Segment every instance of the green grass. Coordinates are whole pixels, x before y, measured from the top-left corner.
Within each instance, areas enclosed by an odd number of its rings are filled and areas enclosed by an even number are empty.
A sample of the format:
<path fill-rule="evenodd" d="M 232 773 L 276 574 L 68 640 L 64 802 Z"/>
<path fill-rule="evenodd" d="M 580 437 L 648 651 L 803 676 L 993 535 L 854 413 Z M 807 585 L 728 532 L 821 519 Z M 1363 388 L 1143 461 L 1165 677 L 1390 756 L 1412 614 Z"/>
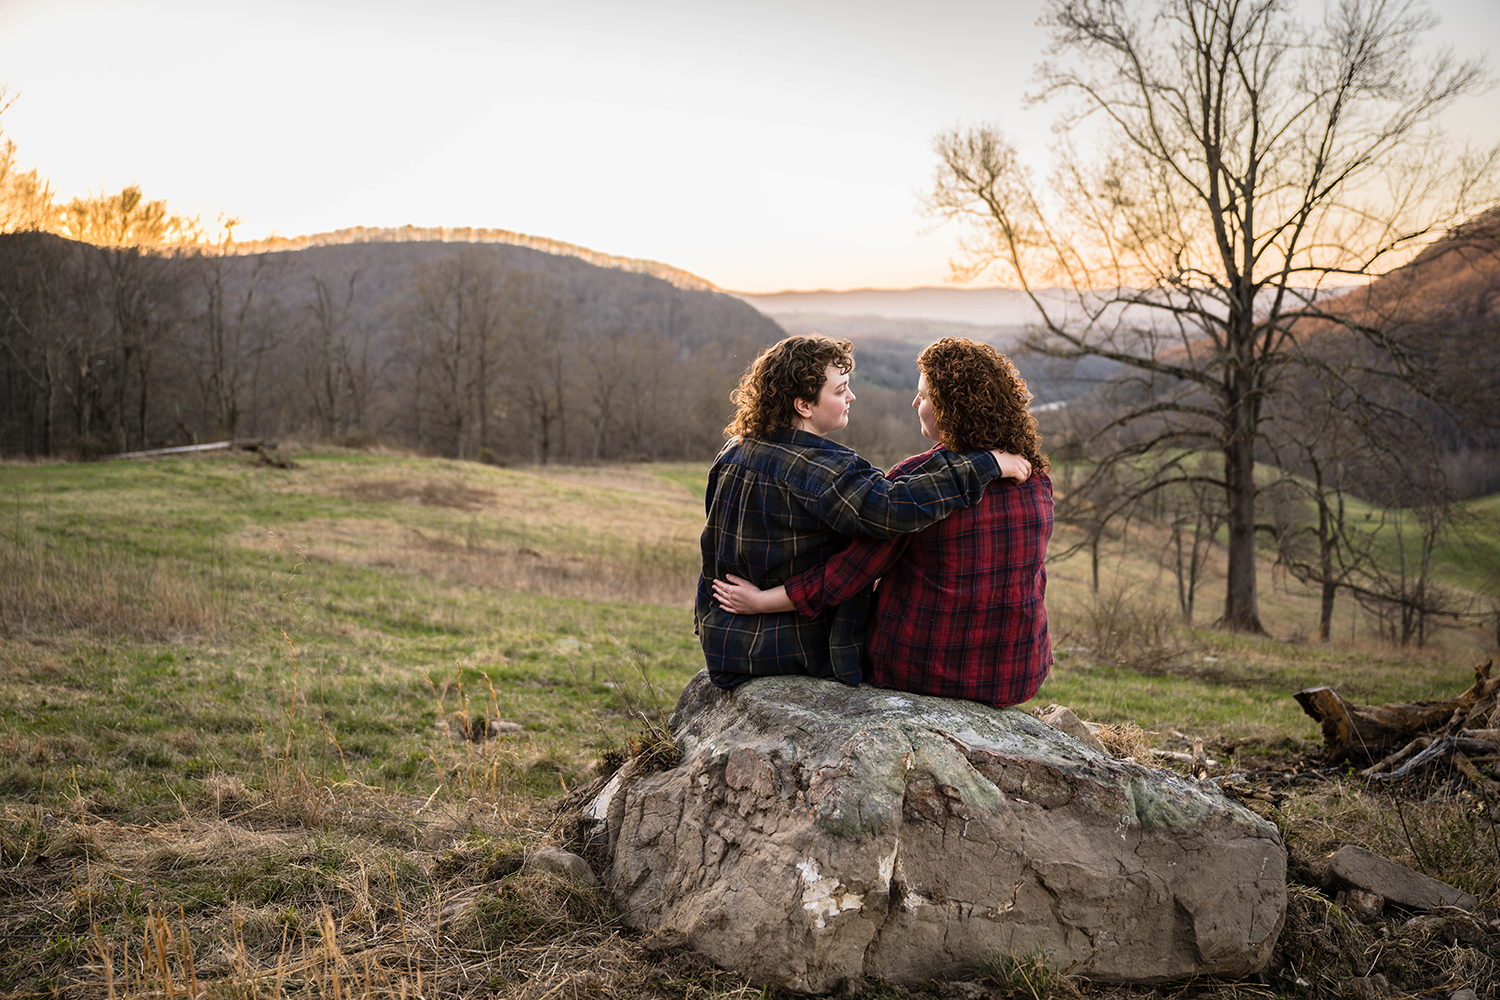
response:
<path fill-rule="evenodd" d="M 356 782 L 426 796 L 470 747 L 454 744 L 447 722 L 481 714 L 523 727 L 506 745 L 516 756 L 511 777 L 526 792 L 551 792 L 584 779 L 601 749 L 626 743 L 642 726 L 637 711 L 660 717 L 701 663 L 684 600 L 695 567 L 690 498 L 673 482 L 652 493 L 620 474 L 583 489 L 571 474 L 539 475 L 443 462 L 313 455 L 289 471 L 233 461 L 5 468 L 7 506 L 0 543 L 6 587 L 0 729 L 17 748 L 43 737 L 85 733 L 86 757 L 67 775 L 75 793 L 94 796 L 105 813 L 143 821 L 172 813 L 207 773 L 225 770 L 253 787 L 268 784 L 278 760 L 293 759 L 319 781 Z M 46 770 L 11 762 L 2 784 L 22 800 L 41 801 Z M 597 599 L 608 588 L 647 595 L 644 601 Z M 663 592 L 677 595 L 670 605 L 652 599 Z"/>
<path fill-rule="evenodd" d="M 1453 532 L 1442 541 L 1435 553 L 1439 565 L 1444 568 L 1446 581 L 1455 585 L 1488 593 L 1500 604 L 1500 496 L 1490 496 L 1462 504 Z"/>
<path fill-rule="evenodd" d="M 754 990 L 725 974 L 689 968 L 645 973 L 628 958 L 597 892 L 533 876 L 467 906 L 490 861 L 557 837 L 550 808 L 559 795 L 593 779 L 601 756 L 649 745 L 701 660 L 691 616 L 706 464 L 521 470 L 391 455 L 302 453 L 288 470 L 228 457 L 87 465 L 0 466 L 0 878 L 12 902 L 0 905 L 0 993 L 31 996 L 72 990 L 99 997 L 103 953 L 119 975 L 117 996 L 157 995 L 192 969 L 277 993 L 285 982 L 233 971 L 236 953 L 265 962 L 289 983 L 323 961 L 319 991 L 337 990 L 335 949 L 392 934 L 429 934 L 388 953 L 359 945 L 371 966 L 353 979 L 379 996 L 425 993 L 520 996 L 560 963 L 622 986 L 618 995 L 743 996 Z M 1083 556 L 1051 565 L 1049 599 L 1058 663 L 1033 704 L 1065 703 L 1087 720 L 1143 728 L 1157 744 L 1188 734 L 1253 757 L 1316 748 L 1321 736 L 1291 697 L 1300 688 L 1329 683 L 1354 701 L 1416 700 L 1457 694 L 1487 650 L 1474 635 L 1446 635 L 1425 650 L 1392 651 L 1348 608 L 1329 648 L 1179 626 L 1149 527 L 1111 544 L 1103 596 L 1090 593 Z M 1427 815 L 1379 825 L 1351 802 L 1299 833 L 1312 852 L 1336 841 L 1339 816 L 1432 866 L 1477 865 L 1464 817 Z M 1314 598 L 1284 583 L 1263 583 L 1263 617 L 1279 636 L 1313 622 Z M 1212 566 L 1199 603 L 1207 609 L 1222 597 Z M 466 738 L 480 716 L 501 735 L 476 742 Z M 1500 518 L 1494 499 L 1475 505 L 1476 518 Z M 1477 572 L 1454 555 L 1453 579 Z"/>
<path fill-rule="evenodd" d="M 470 716 L 514 723 L 500 743 L 512 760 L 489 777 L 519 794 L 549 793 L 585 780 L 600 752 L 629 743 L 647 717 L 659 723 L 702 659 L 691 629 L 690 595 L 696 568 L 704 465 L 527 470 L 390 456 L 304 455 L 290 471 L 233 459 L 7 467 L 1 470 L 0 571 L 14 584 L 0 587 L 1 732 L 16 749 L 46 738 L 76 741 L 68 784 L 115 815 L 143 820 L 171 814 L 209 773 L 233 773 L 249 787 L 266 787 L 289 760 L 319 781 L 355 782 L 404 794 L 431 794 L 474 749 L 451 735 Z M 1086 718 L 1228 738 L 1317 739 L 1317 729 L 1290 697 L 1302 687 L 1329 683 L 1359 701 L 1416 700 L 1466 688 L 1477 650 L 1462 644 L 1401 653 L 1373 646 L 1368 628 L 1331 647 L 1273 642 L 1178 626 L 1145 528 L 1114 551 L 1103 597 L 1088 592 L 1081 555 L 1052 567 L 1051 609 L 1058 664 L 1036 701 L 1068 704 Z M 11 756 L 0 783 L 24 801 L 41 801 L 57 774 Z M 1314 614 L 1311 596 L 1279 587 L 1264 596 L 1268 625 L 1286 632 L 1288 619 Z M 1500 501 L 1475 504 L 1475 518 L 1500 516 Z M 1215 578 L 1201 584 L 1201 605 L 1217 601 Z"/>

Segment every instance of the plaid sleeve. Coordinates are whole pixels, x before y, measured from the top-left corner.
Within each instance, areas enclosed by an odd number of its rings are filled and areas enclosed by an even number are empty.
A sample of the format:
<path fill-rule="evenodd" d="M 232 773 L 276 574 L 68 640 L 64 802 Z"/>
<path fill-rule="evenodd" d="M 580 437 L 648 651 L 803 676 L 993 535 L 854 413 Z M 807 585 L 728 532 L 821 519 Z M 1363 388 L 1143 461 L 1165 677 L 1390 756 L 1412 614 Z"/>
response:
<path fill-rule="evenodd" d="M 787 595 L 799 613 L 810 618 L 825 608 L 839 604 L 873 584 L 899 560 L 912 536 L 903 533 L 890 539 L 853 539 L 843 551 L 821 564 L 791 578 L 785 584 Z M 893 466 L 887 474 L 887 479 L 894 480 L 920 473 L 941 449 L 934 449 L 905 459 Z M 987 451 L 984 456 L 993 460 Z"/>
<path fill-rule="evenodd" d="M 826 608 L 840 604 L 867 588 L 887 572 L 901 556 L 912 536 L 905 534 L 889 539 L 854 538 L 848 547 L 824 563 L 789 579 L 785 585 L 787 595 L 799 613 L 807 617 L 813 617 Z"/>
<path fill-rule="evenodd" d="M 853 537 L 887 538 L 922 529 L 953 512 L 973 505 L 982 497 L 986 485 L 1001 475 L 997 460 L 987 451 L 964 455 L 933 449 L 917 473 L 892 480 L 848 464 L 823 466 L 824 476 L 816 483 L 817 494 L 809 499 L 818 516 L 835 531 Z"/>

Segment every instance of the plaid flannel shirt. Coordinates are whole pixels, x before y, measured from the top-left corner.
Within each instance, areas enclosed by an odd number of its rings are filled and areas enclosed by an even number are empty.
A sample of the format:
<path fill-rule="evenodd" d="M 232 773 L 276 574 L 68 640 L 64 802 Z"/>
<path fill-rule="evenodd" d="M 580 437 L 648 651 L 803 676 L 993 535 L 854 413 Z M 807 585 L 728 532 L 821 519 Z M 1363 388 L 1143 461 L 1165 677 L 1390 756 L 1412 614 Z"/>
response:
<path fill-rule="evenodd" d="M 795 574 L 827 561 L 847 544 L 850 536 L 886 538 L 923 528 L 981 498 L 985 484 L 1001 475 L 998 463 L 988 451 L 965 456 L 944 452 L 909 470 L 905 478 L 890 479 L 846 447 L 814 434 L 790 428 L 765 438 L 734 438 L 721 450 L 709 474 L 706 501 L 707 521 L 701 537 L 702 565 L 694 616 L 712 682 L 726 688 L 760 675 L 803 673 L 859 684 L 861 651 L 870 608 L 869 591 L 853 595 L 810 620 L 795 613 L 742 616 L 723 611 L 712 598 L 711 580 L 733 574 L 764 588 L 776 587 Z"/>
<path fill-rule="evenodd" d="M 1049 671 L 1052 661 L 1044 600 L 1046 580 L 1045 552 L 1054 525 L 1051 479 L 1040 471 L 1023 483 L 1004 481 L 991 484 L 980 502 L 918 533 L 887 540 L 856 539 L 833 559 L 787 581 L 787 594 L 801 614 L 816 620 L 880 581 L 874 596 L 875 612 L 869 629 L 865 679 L 874 685 L 922 694 L 969 699 L 999 706 L 1019 704 L 1033 697 Z M 936 449 L 893 466 L 892 476 L 928 462 Z"/>

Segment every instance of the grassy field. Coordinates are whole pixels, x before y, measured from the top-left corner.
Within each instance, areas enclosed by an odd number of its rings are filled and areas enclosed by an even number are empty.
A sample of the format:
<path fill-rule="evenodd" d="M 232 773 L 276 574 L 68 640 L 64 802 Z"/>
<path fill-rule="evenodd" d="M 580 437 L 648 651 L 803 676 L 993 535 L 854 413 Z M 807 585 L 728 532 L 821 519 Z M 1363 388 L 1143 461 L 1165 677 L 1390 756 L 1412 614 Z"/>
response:
<path fill-rule="evenodd" d="M 702 660 L 690 621 L 705 465 L 514 469 L 393 455 L 326 451 L 297 453 L 290 469 L 238 457 L 83 465 L 0 466 L 0 997 L 281 996 L 744 996 L 755 987 L 677 956 L 649 954 L 615 925 L 602 895 L 539 872 L 484 886 L 490 864 L 558 838 L 552 804 L 663 719 Z M 1291 697 L 1300 688 L 1325 683 L 1361 702 L 1442 698 L 1464 689 L 1489 651 L 1480 633 L 1446 632 L 1425 650 L 1391 651 L 1347 608 L 1331 647 L 1182 628 L 1158 597 L 1169 589 L 1147 533 L 1113 551 L 1100 595 L 1091 593 L 1082 556 L 1052 566 L 1049 596 L 1058 664 L 1034 704 L 1065 703 L 1085 718 L 1139 731 L 1159 748 L 1205 740 L 1223 759 L 1248 768 L 1316 751 L 1321 736 Z M 1482 801 L 1454 796 L 1395 815 L 1344 787 L 1291 798 L 1276 816 L 1292 846 L 1310 856 L 1348 841 L 1441 871 L 1494 905 L 1500 853 Z M 1315 631 L 1314 598 L 1263 574 L 1263 614 L 1277 636 Z M 1475 519 L 1500 519 L 1500 504 L 1476 505 Z M 1220 598 L 1210 579 L 1201 606 Z"/>

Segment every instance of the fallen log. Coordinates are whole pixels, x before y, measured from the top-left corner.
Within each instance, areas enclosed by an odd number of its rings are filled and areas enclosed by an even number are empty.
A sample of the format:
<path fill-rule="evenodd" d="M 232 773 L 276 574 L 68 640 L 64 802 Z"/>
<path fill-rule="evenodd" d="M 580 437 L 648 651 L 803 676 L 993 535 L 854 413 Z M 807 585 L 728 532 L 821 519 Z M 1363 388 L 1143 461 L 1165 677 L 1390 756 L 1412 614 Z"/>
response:
<path fill-rule="evenodd" d="M 1359 777 L 1369 777 L 1377 774 L 1390 773 L 1406 763 L 1409 759 L 1428 748 L 1433 741 L 1428 737 L 1418 737 L 1395 752 L 1385 757 L 1359 773 Z"/>
<path fill-rule="evenodd" d="M 1494 713 L 1500 678 L 1490 678 L 1491 661 L 1475 669 L 1475 682 L 1469 689 L 1456 697 L 1440 701 L 1397 703 L 1368 706 L 1350 703 L 1330 687 L 1320 686 L 1297 692 L 1295 697 L 1306 713 L 1321 724 L 1328 758 L 1333 762 L 1382 760 L 1393 748 L 1405 747 L 1418 737 L 1437 734 L 1445 730 L 1460 731 L 1482 720 L 1489 724 Z"/>
<path fill-rule="evenodd" d="M 1480 773 L 1474 761 L 1459 752 L 1452 755 L 1452 763 L 1478 790 L 1492 797 L 1500 797 L 1500 783 Z"/>
<path fill-rule="evenodd" d="M 239 450 L 259 452 L 275 451 L 278 444 L 274 441 L 244 440 L 228 440 L 218 442 L 161 448 L 112 454 L 104 457 L 108 459 L 130 459 L 193 454 L 219 450 Z"/>
<path fill-rule="evenodd" d="M 1385 770 L 1396 754 L 1361 772 L 1361 776 L 1383 781 L 1397 780 L 1426 765 L 1451 754 L 1455 750 L 1452 737 L 1443 737 L 1435 741 L 1420 738 L 1401 751 L 1399 755 L 1404 757 L 1412 748 L 1424 744 L 1419 752 L 1392 769 Z"/>

